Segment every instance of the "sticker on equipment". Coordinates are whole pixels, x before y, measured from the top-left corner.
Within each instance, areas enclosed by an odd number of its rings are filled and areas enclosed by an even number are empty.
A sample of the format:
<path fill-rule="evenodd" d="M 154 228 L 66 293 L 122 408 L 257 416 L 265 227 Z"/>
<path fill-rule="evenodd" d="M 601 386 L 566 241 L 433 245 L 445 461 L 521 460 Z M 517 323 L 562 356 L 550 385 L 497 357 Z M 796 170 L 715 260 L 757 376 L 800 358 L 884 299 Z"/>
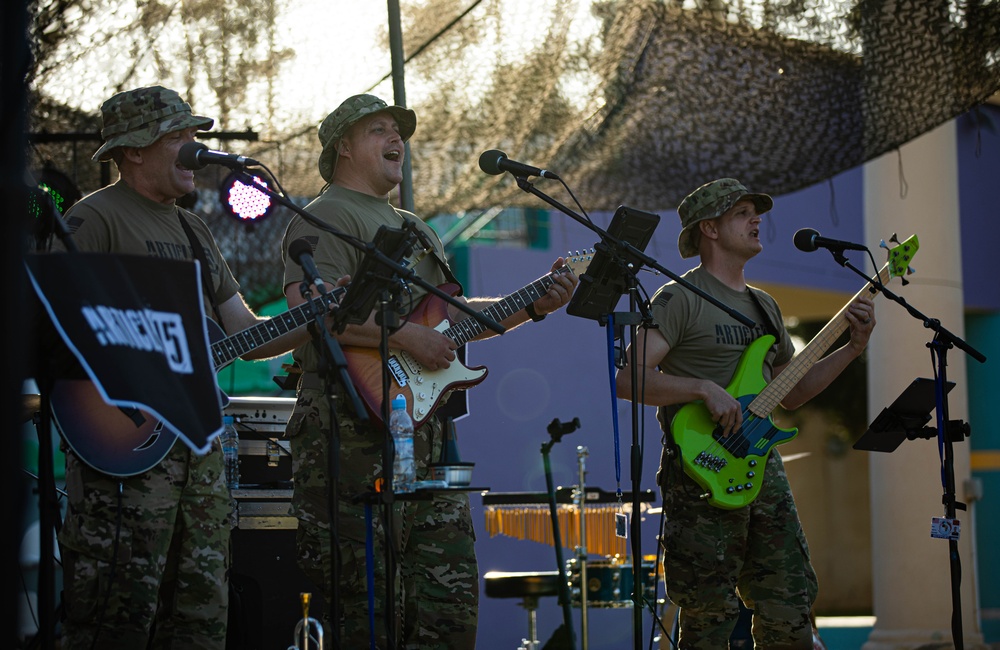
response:
<path fill-rule="evenodd" d="M 960 535 L 960 520 L 941 517 L 932 517 L 931 535 L 932 537 L 941 539 L 958 540 Z"/>

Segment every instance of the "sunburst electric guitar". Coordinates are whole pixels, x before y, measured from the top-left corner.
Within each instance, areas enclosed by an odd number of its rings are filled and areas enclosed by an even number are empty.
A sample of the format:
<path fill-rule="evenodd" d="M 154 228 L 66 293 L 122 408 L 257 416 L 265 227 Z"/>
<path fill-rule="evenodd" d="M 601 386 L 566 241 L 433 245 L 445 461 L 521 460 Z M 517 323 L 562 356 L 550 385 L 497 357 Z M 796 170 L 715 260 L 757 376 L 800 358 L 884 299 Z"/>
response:
<path fill-rule="evenodd" d="M 58 429 L 69 446 L 83 461 L 95 469 L 110 475 L 125 477 L 142 473 L 157 465 L 168 454 L 177 437 L 151 414 L 141 409 L 115 406 L 104 401 L 95 385 L 90 380 L 59 380 L 54 383 L 50 398 L 53 415 Z M 217 373 L 240 356 L 311 321 L 316 308 L 324 310 L 347 290 L 343 286 L 228 337 L 214 321 L 206 318 L 206 325 L 214 367 Z M 220 388 L 220 397 L 224 407 L 229 401 L 228 397 Z"/>
<path fill-rule="evenodd" d="M 743 424 L 739 430 L 723 437 L 702 401 L 689 403 L 679 409 L 671 424 L 671 436 L 679 448 L 683 470 L 704 490 L 711 505 L 724 509 L 737 509 L 751 503 L 759 493 L 767 460 L 773 447 L 793 439 L 798 433 L 797 429 L 781 429 L 774 424 L 771 413 L 798 382 L 850 325 L 845 314 L 852 301 L 863 294 L 877 294 L 877 288 L 869 283 L 856 294 L 790 362 L 781 373 L 768 384 L 764 379 L 762 370 L 766 355 L 775 340 L 773 335 L 765 335 L 752 342 L 743 353 L 731 381 L 725 390 L 743 406 Z M 909 263 L 919 246 L 917 237 L 913 236 L 889 250 L 888 261 L 879 272 L 879 281 L 885 284 L 893 278 L 907 274 Z"/>
<path fill-rule="evenodd" d="M 464 390 L 481 383 L 488 375 L 486 366 L 468 367 L 456 359 L 445 369 L 433 370 L 426 369 L 406 351 L 390 348 L 386 362 L 391 376 L 390 387 L 393 395 L 401 394 L 406 397 L 407 407 L 415 427 L 419 427 L 433 412 L 444 396 L 454 390 Z M 373 420 L 382 423 L 382 361 L 378 348 L 351 346 L 343 346 L 348 365 L 348 373 Z M 406 321 L 434 328 L 453 340 L 459 348 L 486 330 L 485 326 L 471 316 L 453 324 L 448 319 L 448 303 L 434 294 L 428 294 L 408 317 Z M 565 258 L 565 265 L 492 304 L 480 313 L 498 322 L 522 309 L 545 294 L 559 276 L 571 272 L 576 273 L 575 268 L 590 261 L 592 254 L 579 254 Z M 453 284 L 444 284 L 438 288 L 450 295 L 456 295 L 460 287 Z"/>

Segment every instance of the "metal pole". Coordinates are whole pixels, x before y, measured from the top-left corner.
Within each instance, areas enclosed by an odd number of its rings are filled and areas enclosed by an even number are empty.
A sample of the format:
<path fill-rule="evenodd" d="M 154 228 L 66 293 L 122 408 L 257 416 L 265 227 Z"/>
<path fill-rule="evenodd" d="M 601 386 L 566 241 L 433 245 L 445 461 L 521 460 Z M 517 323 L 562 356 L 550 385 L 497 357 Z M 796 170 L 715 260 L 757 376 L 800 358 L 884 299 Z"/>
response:
<path fill-rule="evenodd" d="M 400 18 L 400 9 L 399 0 L 387 0 L 390 49 L 394 101 L 396 105 L 406 107 L 406 102 L 404 80 L 404 54 Z M 412 172 L 409 143 L 405 143 L 404 158 L 402 171 L 403 177 L 399 187 L 400 197 L 400 207 L 410 212 L 414 212 L 412 185 Z"/>
<path fill-rule="evenodd" d="M 579 477 L 578 481 L 579 487 L 577 495 L 577 501 L 579 521 L 580 543 L 577 549 L 577 557 L 580 570 L 581 612 L 581 650 L 588 650 L 589 644 L 588 597 L 588 580 L 587 569 L 588 551 L 586 541 L 586 513 L 585 468 L 586 458 L 589 454 L 588 448 L 584 446 L 577 447 Z"/>

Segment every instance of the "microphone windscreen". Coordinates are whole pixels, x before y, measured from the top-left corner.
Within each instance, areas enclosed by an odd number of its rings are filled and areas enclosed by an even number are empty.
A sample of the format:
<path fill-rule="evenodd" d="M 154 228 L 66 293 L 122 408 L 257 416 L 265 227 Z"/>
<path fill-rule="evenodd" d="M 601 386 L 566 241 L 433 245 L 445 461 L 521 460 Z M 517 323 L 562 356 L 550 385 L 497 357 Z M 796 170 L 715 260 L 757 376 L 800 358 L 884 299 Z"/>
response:
<path fill-rule="evenodd" d="M 192 170 L 199 170 L 205 168 L 207 163 L 201 162 L 198 157 L 198 152 L 209 149 L 206 144 L 199 142 L 191 142 L 183 144 L 178 152 L 178 160 L 183 167 Z"/>
<path fill-rule="evenodd" d="M 499 161 L 508 157 L 504 152 L 497 150 L 489 150 L 482 153 L 479 159 L 479 166 L 482 171 L 491 175 L 499 175 L 503 173 L 499 166 Z"/>
<path fill-rule="evenodd" d="M 793 237 L 793 242 L 796 248 L 805 252 L 814 252 L 818 247 L 814 240 L 819 235 L 818 231 L 808 228 L 797 230 Z"/>
<path fill-rule="evenodd" d="M 307 254 L 311 256 L 313 251 L 311 244 L 304 238 L 299 238 L 292 242 L 289 247 L 289 257 L 301 265 L 300 259 L 303 254 Z"/>

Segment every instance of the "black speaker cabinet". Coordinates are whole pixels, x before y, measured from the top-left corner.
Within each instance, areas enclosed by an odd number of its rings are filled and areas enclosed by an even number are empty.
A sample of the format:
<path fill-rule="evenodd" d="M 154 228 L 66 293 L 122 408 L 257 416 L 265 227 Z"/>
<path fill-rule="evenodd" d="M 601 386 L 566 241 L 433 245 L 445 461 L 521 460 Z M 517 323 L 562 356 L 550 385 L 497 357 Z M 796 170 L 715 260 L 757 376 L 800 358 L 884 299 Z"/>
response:
<path fill-rule="evenodd" d="M 322 621 L 325 603 L 318 587 L 305 577 L 296 564 L 295 528 L 262 528 L 235 528 L 232 534 L 229 629 L 227 639 L 227 650 L 283 650 L 298 642 L 295 635 L 296 628 L 303 617 L 300 594 L 304 592 L 312 593 L 309 616 Z"/>
<path fill-rule="evenodd" d="M 237 527 L 232 531 L 230 585 L 230 606 L 227 650 L 284 650 L 298 641 L 295 637 L 296 627 L 303 617 L 300 593 L 312 593 L 309 616 L 321 621 L 326 606 L 318 587 L 306 578 L 297 565 L 295 543 L 296 519 L 290 515 L 292 479 L 288 440 L 284 440 L 284 429 L 294 405 L 294 398 L 268 397 L 238 397 L 232 399 L 224 414 L 234 416 L 240 441 L 240 488 L 232 491 L 238 510 Z"/>

